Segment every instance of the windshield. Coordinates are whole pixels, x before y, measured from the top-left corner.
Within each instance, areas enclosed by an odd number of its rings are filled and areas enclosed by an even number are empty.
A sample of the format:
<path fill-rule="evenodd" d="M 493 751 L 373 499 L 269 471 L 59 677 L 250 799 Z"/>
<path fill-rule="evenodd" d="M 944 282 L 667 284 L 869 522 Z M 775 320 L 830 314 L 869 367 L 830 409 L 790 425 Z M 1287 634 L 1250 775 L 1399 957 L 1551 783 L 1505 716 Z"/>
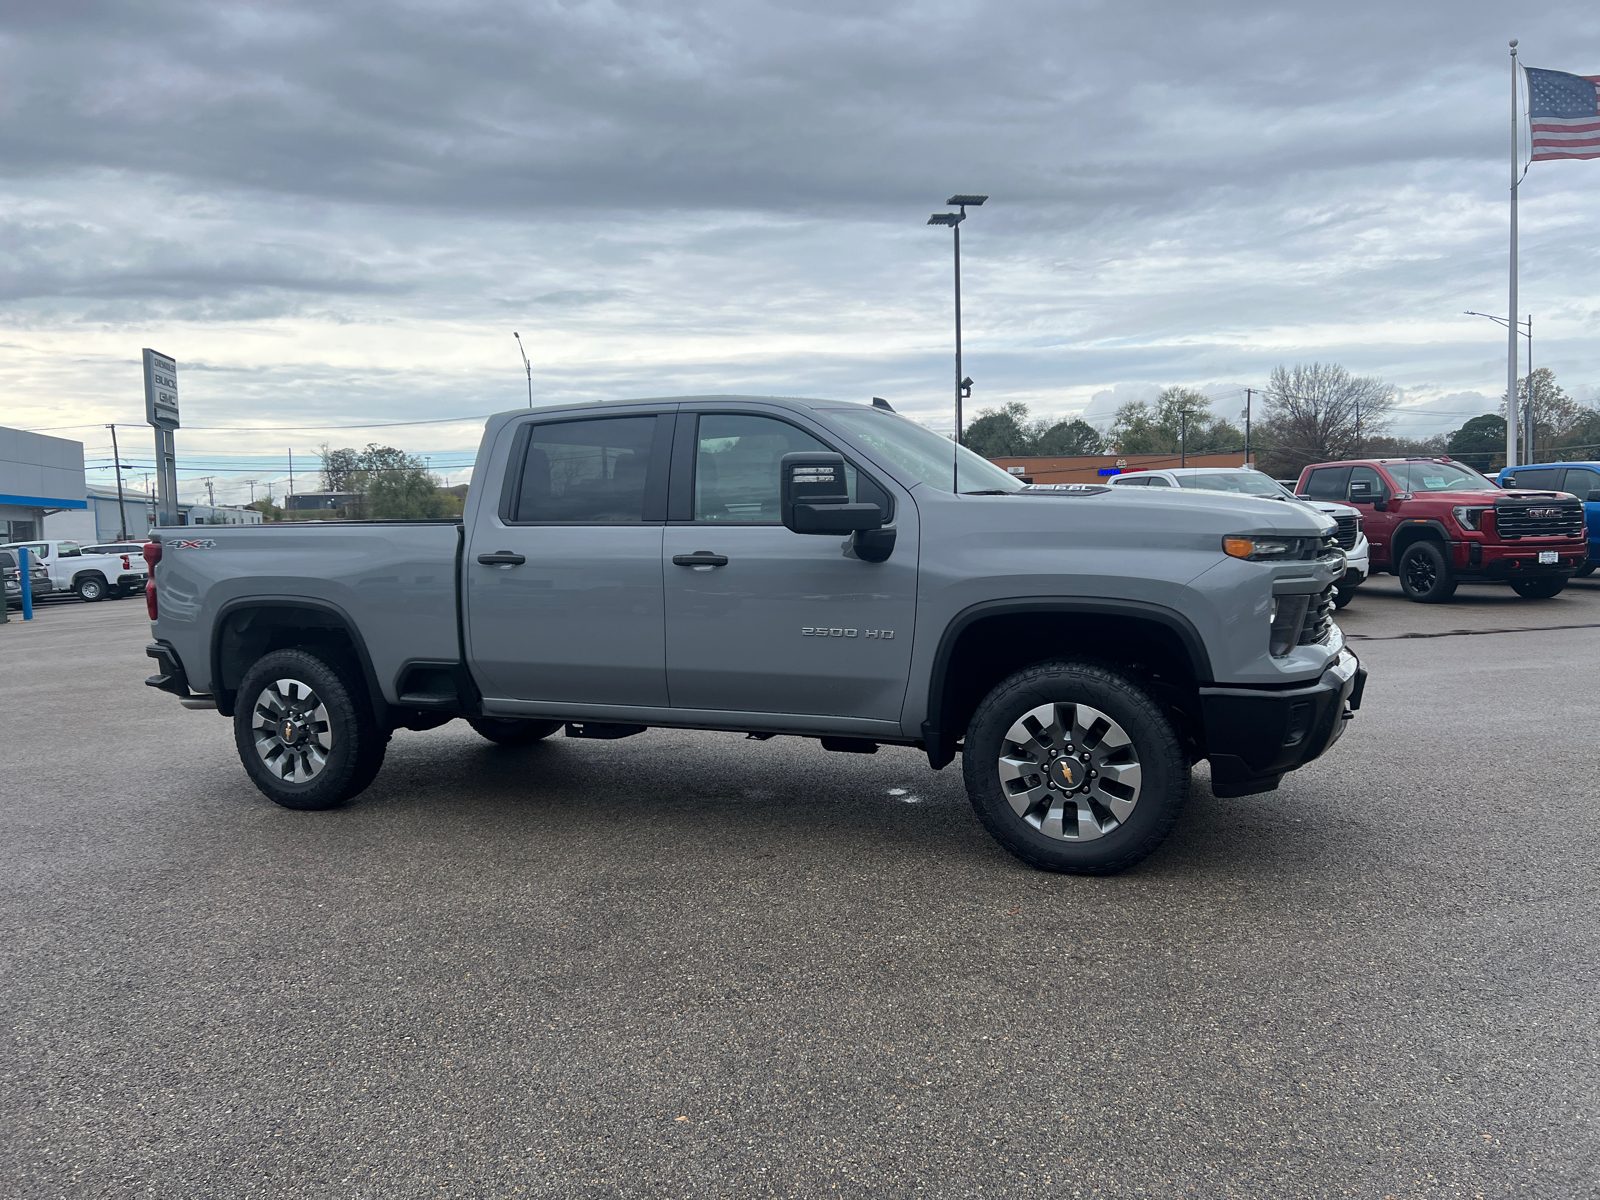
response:
<path fill-rule="evenodd" d="M 1025 486 L 1021 481 L 965 447 L 955 447 L 951 441 L 919 424 L 886 410 L 859 406 L 827 410 L 834 420 L 873 451 L 932 489 L 951 492 L 955 461 L 959 461 L 959 491 L 970 494 L 976 492 L 1017 492 Z"/>
<path fill-rule="evenodd" d="M 1270 477 L 1255 471 L 1219 471 L 1190 475 L 1178 475 L 1177 480 L 1181 487 L 1236 493 L 1271 498 L 1294 498 L 1292 493 Z"/>
<path fill-rule="evenodd" d="M 1485 490 L 1500 490 L 1497 485 L 1470 468 L 1455 462 L 1444 463 L 1429 461 L 1385 464 L 1384 468 L 1390 474 L 1401 491 L 1416 493 Z"/>

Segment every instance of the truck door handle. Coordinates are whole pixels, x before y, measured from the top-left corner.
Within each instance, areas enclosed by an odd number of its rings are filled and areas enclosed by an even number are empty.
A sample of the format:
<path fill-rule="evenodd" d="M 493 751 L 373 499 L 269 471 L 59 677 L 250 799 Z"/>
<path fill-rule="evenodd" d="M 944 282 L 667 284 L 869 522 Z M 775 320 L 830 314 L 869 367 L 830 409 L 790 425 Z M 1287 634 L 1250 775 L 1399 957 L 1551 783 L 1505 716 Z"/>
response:
<path fill-rule="evenodd" d="M 526 560 L 524 555 L 508 551 L 498 551 L 491 553 L 485 553 L 478 555 L 477 560 L 481 565 L 507 565 L 511 566 L 524 564 Z"/>
<path fill-rule="evenodd" d="M 672 561 L 675 565 L 693 567 L 714 567 L 726 565 L 729 561 L 727 556 L 707 551 L 698 551 L 691 554 L 684 554 L 674 555 Z"/>

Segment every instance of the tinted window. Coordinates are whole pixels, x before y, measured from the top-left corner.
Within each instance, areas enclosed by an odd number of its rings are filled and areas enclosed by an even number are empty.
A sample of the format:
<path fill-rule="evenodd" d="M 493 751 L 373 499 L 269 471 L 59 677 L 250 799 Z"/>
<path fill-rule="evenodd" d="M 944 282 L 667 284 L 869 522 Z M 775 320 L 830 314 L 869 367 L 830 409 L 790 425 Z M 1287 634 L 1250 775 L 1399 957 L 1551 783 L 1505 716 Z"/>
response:
<path fill-rule="evenodd" d="M 1178 483 L 1181 487 L 1194 489 L 1219 491 L 1273 498 L 1282 498 L 1290 494 L 1277 482 L 1258 472 L 1247 470 L 1207 472 L 1178 476 Z"/>
<path fill-rule="evenodd" d="M 1600 473 L 1586 468 L 1569 468 L 1566 472 L 1564 485 L 1562 489 L 1575 495 L 1580 499 L 1586 499 L 1590 490 L 1600 490 Z"/>
<path fill-rule="evenodd" d="M 1148 486 L 1155 487 L 1172 487 L 1171 482 L 1163 476 L 1159 476 L 1151 475 L 1148 480 Z"/>
<path fill-rule="evenodd" d="M 1346 498 L 1351 471 L 1350 467 L 1319 468 L 1310 473 L 1305 490 L 1306 495 L 1311 499 L 1337 501 L 1341 501 Z"/>
<path fill-rule="evenodd" d="M 517 521 L 573 523 L 592 522 L 642 522 L 645 487 L 656 423 L 655 416 L 592 419 L 533 426 L 528 443 L 515 510 Z"/>
<path fill-rule="evenodd" d="M 0 551 L 0 567 L 16 568 L 18 564 L 15 556 L 9 551 Z"/>
<path fill-rule="evenodd" d="M 729 523 L 781 523 L 779 463 L 785 453 L 807 451 L 829 451 L 829 447 L 793 425 L 771 418 L 751 415 L 707 414 L 699 418 L 695 468 L 694 520 Z M 855 495 L 855 471 L 846 467 L 851 496 Z"/>
<path fill-rule="evenodd" d="M 1149 477 L 1142 475 L 1132 475 L 1130 476 L 1118 476 L 1113 478 L 1113 482 L 1121 486 L 1148 486 L 1150 481 Z"/>
<path fill-rule="evenodd" d="M 1362 466 L 1353 467 L 1348 486 L 1348 496 L 1351 501 L 1357 503 L 1371 503 L 1379 497 L 1386 495 L 1387 491 L 1381 477 L 1374 468 Z"/>
<path fill-rule="evenodd" d="M 1523 468 L 1517 470 L 1507 478 L 1504 486 L 1508 488 L 1556 489 L 1560 487 L 1562 471 L 1558 469 L 1548 469 Z"/>

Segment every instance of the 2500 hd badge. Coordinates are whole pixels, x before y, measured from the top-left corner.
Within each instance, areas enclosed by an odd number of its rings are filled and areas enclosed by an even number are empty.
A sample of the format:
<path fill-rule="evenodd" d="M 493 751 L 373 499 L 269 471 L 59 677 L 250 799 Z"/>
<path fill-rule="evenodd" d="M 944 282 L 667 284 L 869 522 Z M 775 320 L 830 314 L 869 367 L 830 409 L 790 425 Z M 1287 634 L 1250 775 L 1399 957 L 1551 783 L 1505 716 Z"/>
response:
<path fill-rule="evenodd" d="M 852 628 L 828 627 L 802 627 L 801 634 L 805 637 L 836 637 L 855 638 L 859 636 L 871 639 L 893 640 L 896 631 L 874 629 L 860 630 Z"/>

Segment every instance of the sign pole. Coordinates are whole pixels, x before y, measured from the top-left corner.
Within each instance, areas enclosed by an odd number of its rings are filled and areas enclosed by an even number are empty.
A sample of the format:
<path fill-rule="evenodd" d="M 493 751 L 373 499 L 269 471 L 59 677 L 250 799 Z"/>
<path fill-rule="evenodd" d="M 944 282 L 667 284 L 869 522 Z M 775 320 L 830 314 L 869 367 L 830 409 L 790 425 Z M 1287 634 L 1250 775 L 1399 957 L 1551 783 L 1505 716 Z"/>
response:
<path fill-rule="evenodd" d="M 179 524 L 174 432 L 179 426 L 179 406 L 175 359 L 145 347 L 143 358 L 147 421 L 155 430 L 157 501 L 156 525 L 161 526 L 174 526 Z"/>

